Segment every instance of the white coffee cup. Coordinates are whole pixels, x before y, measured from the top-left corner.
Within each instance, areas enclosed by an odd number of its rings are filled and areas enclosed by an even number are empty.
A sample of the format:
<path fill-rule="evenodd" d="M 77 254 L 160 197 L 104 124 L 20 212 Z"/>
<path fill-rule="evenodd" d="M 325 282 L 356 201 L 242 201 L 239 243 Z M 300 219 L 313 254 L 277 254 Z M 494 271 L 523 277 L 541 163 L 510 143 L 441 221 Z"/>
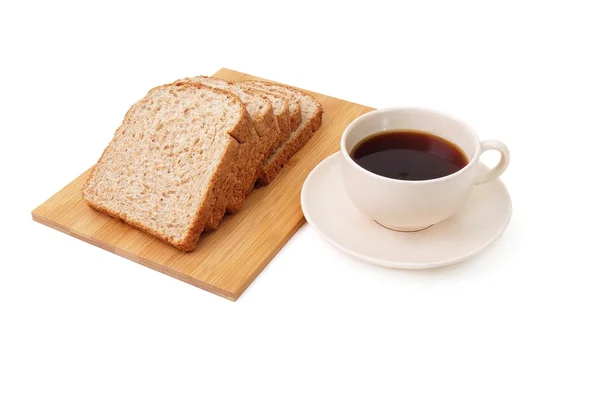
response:
<path fill-rule="evenodd" d="M 418 231 L 449 218 L 465 203 L 474 185 L 483 184 L 499 177 L 508 166 L 510 157 L 509 150 L 503 143 L 493 140 L 480 141 L 473 129 L 464 122 L 446 114 L 432 110 L 417 108 L 387 108 L 373 111 L 363 115 L 347 126 L 341 138 L 342 170 L 342 178 L 345 189 L 351 200 L 359 210 L 386 228 L 401 231 Z M 467 156 L 468 164 L 457 172 L 437 179 L 414 181 L 392 179 L 375 174 L 359 166 L 351 157 L 351 152 L 360 141 L 373 134 L 394 130 L 419 130 L 441 137 L 457 145 Z M 477 172 L 480 155 L 486 150 L 497 150 L 502 154 L 498 164 L 489 171 Z"/>

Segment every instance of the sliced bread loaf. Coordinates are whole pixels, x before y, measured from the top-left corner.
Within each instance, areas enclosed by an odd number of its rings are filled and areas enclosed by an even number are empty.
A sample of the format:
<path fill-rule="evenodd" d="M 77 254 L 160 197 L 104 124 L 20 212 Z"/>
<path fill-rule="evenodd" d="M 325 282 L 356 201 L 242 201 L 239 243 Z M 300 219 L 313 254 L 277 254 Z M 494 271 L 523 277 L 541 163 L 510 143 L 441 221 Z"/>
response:
<path fill-rule="evenodd" d="M 284 85 L 261 81 L 244 81 L 245 87 L 253 87 L 260 90 L 264 90 L 281 95 L 299 102 L 301 110 L 301 122 L 292 133 L 289 138 L 268 157 L 263 168 L 263 172 L 259 178 L 258 183 L 264 185 L 269 184 L 290 158 L 306 144 L 313 134 L 321 125 L 323 111 L 321 106 L 318 101 L 308 94 L 297 89 Z"/>
<path fill-rule="evenodd" d="M 151 90 L 145 97 L 130 108 L 112 140 L 91 172 L 83 189 L 83 197 L 90 206 L 151 234 L 184 251 L 193 250 L 203 229 L 215 208 L 225 212 L 225 206 L 218 204 L 220 191 L 229 189 L 246 160 L 241 155 L 240 146 L 252 141 L 255 134 L 243 104 L 237 97 L 220 90 L 200 85 L 181 84 L 161 86 Z"/>

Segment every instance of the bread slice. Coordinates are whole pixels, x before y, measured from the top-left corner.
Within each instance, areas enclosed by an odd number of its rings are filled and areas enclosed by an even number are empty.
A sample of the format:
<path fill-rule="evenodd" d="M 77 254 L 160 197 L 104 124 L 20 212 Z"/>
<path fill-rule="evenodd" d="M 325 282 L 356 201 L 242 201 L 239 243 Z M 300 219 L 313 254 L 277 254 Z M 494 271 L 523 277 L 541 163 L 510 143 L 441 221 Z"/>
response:
<path fill-rule="evenodd" d="M 224 90 L 238 96 L 246 107 L 260 140 L 255 144 L 256 152 L 252 158 L 253 162 L 243 170 L 239 172 L 238 180 L 244 184 L 237 184 L 236 190 L 244 195 L 235 196 L 235 201 L 228 202 L 227 211 L 231 213 L 238 211 L 243 205 L 245 198 L 254 187 L 254 183 L 262 172 L 262 166 L 269 155 L 285 138 L 279 127 L 272 105 L 268 97 L 258 91 L 237 86 L 227 81 L 218 78 L 203 76 L 191 77 L 174 82 L 178 84 L 185 83 L 200 84 Z M 214 212 L 215 218 L 210 219 L 205 228 L 210 229 L 216 229 L 220 220 L 220 210 Z M 248 177 L 254 173 L 254 178 Z"/>
<path fill-rule="evenodd" d="M 241 157 L 241 146 L 254 140 L 255 133 L 250 123 L 244 105 L 238 98 L 220 90 L 200 85 L 181 84 L 160 86 L 151 90 L 145 97 L 130 108 L 112 140 L 91 172 L 83 188 L 83 197 L 90 206 L 155 236 L 184 251 L 193 250 L 213 209 L 221 209 L 224 215 L 225 206 L 217 204 L 219 192 L 230 190 L 237 173 L 250 162 Z"/>
<path fill-rule="evenodd" d="M 297 89 L 284 85 L 261 81 L 245 81 L 245 87 L 252 87 L 281 95 L 288 98 L 297 100 L 300 104 L 301 112 L 301 122 L 286 141 L 269 156 L 266 161 L 261 175 L 258 180 L 258 184 L 265 185 L 269 184 L 292 156 L 304 146 L 321 125 L 323 111 L 321 106 L 318 101 L 308 94 Z"/>

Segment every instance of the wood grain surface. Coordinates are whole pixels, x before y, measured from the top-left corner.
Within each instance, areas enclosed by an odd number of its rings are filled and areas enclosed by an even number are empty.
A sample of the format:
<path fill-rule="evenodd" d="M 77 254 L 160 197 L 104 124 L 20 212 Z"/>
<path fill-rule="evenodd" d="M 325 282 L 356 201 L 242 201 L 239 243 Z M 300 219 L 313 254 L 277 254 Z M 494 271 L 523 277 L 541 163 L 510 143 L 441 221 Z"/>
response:
<path fill-rule="evenodd" d="M 81 190 L 89 171 L 85 172 L 33 211 L 32 216 L 34 220 L 121 256 L 188 283 L 231 300 L 236 300 L 305 221 L 300 207 L 300 191 L 306 176 L 323 159 L 339 150 L 339 143 L 342 132 L 350 122 L 371 109 L 367 107 L 305 90 L 321 102 L 324 110 L 322 125 L 305 147 L 292 158 L 269 186 L 256 189 L 249 195 L 244 209 L 233 215 L 226 216 L 217 230 L 202 236 L 196 251 L 185 253 L 121 222 L 91 209 L 82 199 Z M 261 79 L 232 70 L 222 69 L 212 76 L 233 81 L 248 79 Z M 58 260 L 50 260 L 57 266 Z M 99 156 L 103 149 L 98 149 Z"/>

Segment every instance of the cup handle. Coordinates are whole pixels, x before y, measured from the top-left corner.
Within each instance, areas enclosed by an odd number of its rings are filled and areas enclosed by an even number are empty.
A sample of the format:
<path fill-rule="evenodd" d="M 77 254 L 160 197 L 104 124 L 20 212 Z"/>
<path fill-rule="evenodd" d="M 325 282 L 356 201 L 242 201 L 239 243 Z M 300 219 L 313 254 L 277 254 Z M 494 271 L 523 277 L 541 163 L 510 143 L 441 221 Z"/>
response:
<path fill-rule="evenodd" d="M 505 171 L 509 163 L 510 159 L 510 153 L 506 145 L 499 141 L 495 140 L 486 140 L 481 142 L 481 153 L 490 150 L 495 150 L 501 152 L 501 157 L 499 162 L 495 167 L 488 171 L 480 172 L 476 175 L 475 184 L 482 184 L 488 182 L 497 178 Z"/>

